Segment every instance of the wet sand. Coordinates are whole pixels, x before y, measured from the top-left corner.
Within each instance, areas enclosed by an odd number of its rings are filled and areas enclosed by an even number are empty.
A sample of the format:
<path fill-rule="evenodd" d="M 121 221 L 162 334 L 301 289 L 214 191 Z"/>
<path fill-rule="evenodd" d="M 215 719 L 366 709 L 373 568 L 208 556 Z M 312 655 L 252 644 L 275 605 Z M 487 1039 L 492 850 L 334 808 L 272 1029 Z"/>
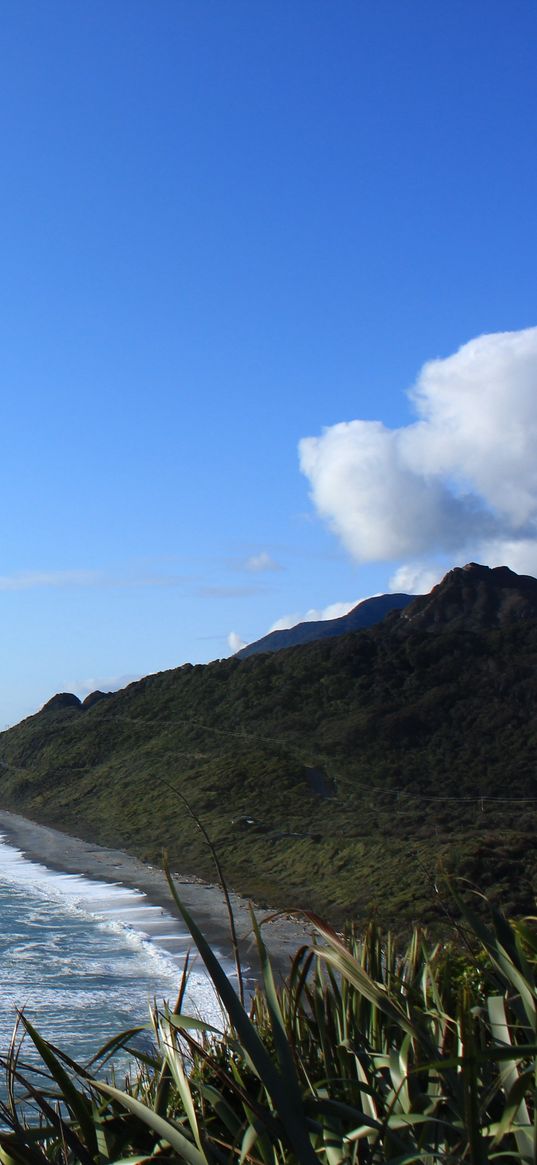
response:
<path fill-rule="evenodd" d="M 0 810 L 0 833 L 4 835 L 6 842 L 21 851 L 26 857 L 49 868 L 139 890 L 146 894 L 149 903 L 161 907 L 176 918 L 178 913 L 162 870 L 149 865 L 122 851 L 101 846 L 66 834 L 56 829 L 41 825 L 11 812 Z M 224 895 L 220 887 L 174 873 L 174 881 L 178 895 L 211 945 L 227 958 L 232 957 L 228 915 Z M 275 970 L 284 976 L 288 972 L 291 959 L 298 947 L 308 940 L 308 930 L 290 916 L 280 916 L 262 927 L 262 933 Z M 248 901 L 235 894 L 230 894 L 241 955 L 241 962 L 255 971 L 257 964 Z M 257 908 L 256 917 L 259 921 L 273 912 Z M 183 919 L 178 919 L 178 926 L 184 931 Z"/>

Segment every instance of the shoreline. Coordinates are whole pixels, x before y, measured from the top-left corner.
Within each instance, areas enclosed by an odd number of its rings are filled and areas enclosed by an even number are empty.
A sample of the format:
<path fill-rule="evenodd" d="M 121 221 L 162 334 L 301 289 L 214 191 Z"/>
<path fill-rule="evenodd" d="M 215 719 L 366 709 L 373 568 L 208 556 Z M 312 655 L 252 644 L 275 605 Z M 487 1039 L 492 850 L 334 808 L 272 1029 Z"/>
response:
<path fill-rule="evenodd" d="M 141 892 L 146 896 L 148 904 L 160 907 L 177 919 L 177 925 L 187 933 L 183 921 L 179 916 L 162 870 L 120 850 L 102 846 L 67 834 L 53 827 L 45 826 L 3 808 L 0 812 L 0 833 L 4 834 L 6 841 L 30 860 L 62 873 L 77 874 L 95 881 L 118 884 Z M 219 886 L 174 872 L 173 877 L 179 896 L 212 947 L 233 963 L 227 911 L 223 892 Z M 285 976 L 289 970 L 291 957 L 310 937 L 307 928 L 289 916 L 281 915 L 262 928 L 262 935 L 275 971 Z M 257 955 L 252 935 L 248 900 L 229 892 L 239 941 L 241 962 L 249 979 L 252 967 L 257 968 Z M 258 921 L 272 914 L 272 910 L 255 908 Z"/>

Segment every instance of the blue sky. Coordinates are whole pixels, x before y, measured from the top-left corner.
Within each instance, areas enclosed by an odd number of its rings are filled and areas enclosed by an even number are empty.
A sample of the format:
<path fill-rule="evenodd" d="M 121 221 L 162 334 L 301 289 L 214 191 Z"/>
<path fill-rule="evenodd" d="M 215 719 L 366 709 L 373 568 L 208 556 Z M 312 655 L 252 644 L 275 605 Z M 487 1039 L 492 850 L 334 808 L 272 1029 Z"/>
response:
<path fill-rule="evenodd" d="M 537 10 L 531 0 L 203 0 L 11 0 L 3 6 L 0 83 L 2 277 L 0 281 L 2 552 L 0 575 L 2 723 L 14 723 L 59 690 L 85 691 L 183 663 L 225 656 L 236 642 L 260 637 L 279 621 L 339 608 L 377 591 L 426 587 L 453 563 L 474 558 L 537 573 L 537 486 L 532 455 L 537 435 L 536 189 Z"/>

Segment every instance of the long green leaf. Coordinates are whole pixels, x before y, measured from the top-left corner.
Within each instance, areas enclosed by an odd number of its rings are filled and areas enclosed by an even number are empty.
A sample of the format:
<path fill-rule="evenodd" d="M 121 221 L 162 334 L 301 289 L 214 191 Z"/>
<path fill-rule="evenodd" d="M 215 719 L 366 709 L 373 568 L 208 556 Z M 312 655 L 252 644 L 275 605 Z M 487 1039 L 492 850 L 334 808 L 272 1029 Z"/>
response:
<path fill-rule="evenodd" d="M 39 1034 L 23 1014 L 22 1023 L 55 1081 L 65 1102 L 70 1108 L 77 1121 L 84 1136 L 87 1148 L 92 1156 L 97 1153 L 97 1145 L 91 1109 L 91 1102 L 77 1089 L 48 1044 Z"/>
<path fill-rule="evenodd" d="M 285 1030 L 282 1014 L 276 991 L 272 969 L 265 944 L 262 939 L 253 911 L 251 911 L 252 923 L 256 939 L 266 1001 L 268 1006 L 273 1037 L 280 1069 L 289 1095 L 289 1099 L 299 1114 L 303 1110 L 302 1098 L 288 1036 Z"/>
<path fill-rule="evenodd" d="M 533 1127 L 531 1123 L 524 1095 L 533 1081 L 534 1067 L 520 1076 L 514 1058 L 501 1060 L 499 1067 L 500 1075 L 507 1098 L 503 1116 L 493 1143 L 497 1145 L 507 1130 L 512 1128 L 514 1133 L 519 1152 L 523 1160 L 533 1162 L 535 1155 L 535 1146 L 533 1142 Z M 490 1023 L 494 1040 L 504 1048 L 513 1051 L 513 1042 L 507 1017 L 505 1000 L 499 996 L 490 996 L 487 1001 Z M 523 1045 L 516 1048 L 521 1058 L 527 1058 L 527 1051 Z"/>
<path fill-rule="evenodd" d="M 484 946 L 492 962 L 499 972 L 503 981 L 512 986 L 519 995 L 527 1022 L 534 1036 L 537 1032 L 537 1003 L 533 987 L 515 964 L 495 934 L 489 930 L 479 917 L 471 908 L 457 893 L 450 883 L 450 890 L 462 914 L 474 935 Z M 516 999 L 512 1003 L 516 1007 Z"/>
<path fill-rule="evenodd" d="M 296 1112 L 288 1091 L 287 1083 L 275 1069 L 271 1058 L 214 953 L 179 897 L 166 862 L 164 868 L 172 896 L 181 915 L 194 940 L 224 1008 L 262 1082 L 270 1095 L 289 1141 L 301 1162 L 318 1165 L 317 1157 L 312 1148 L 301 1114 Z"/>
<path fill-rule="evenodd" d="M 114 1100 L 157 1134 L 160 1138 L 165 1140 L 179 1155 L 180 1159 L 185 1161 L 192 1165 L 209 1165 L 206 1155 L 202 1152 L 172 1124 L 137 1099 L 122 1091 L 103 1082 L 93 1081 L 93 1086 L 105 1095 Z"/>
<path fill-rule="evenodd" d="M 195 1107 L 187 1075 L 184 1068 L 183 1057 L 174 1045 L 170 1043 L 165 1049 L 165 1056 L 180 1096 L 187 1119 L 191 1129 L 194 1140 L 200 1152 L 203 1152 Z"/>
<path fill-rule="evenodd" d="M 167 1022 L 176 1029 L 189 1031 L 190 1030 L 213 1034 L 223 1039 L 223 1032 L 216 1028 L 207 1022 L 194 1017 L 169 1013 L 166 1017 Z"/>
<path fill-rule="evenodd" d="M 57 1136 L 65 1141 L 74 1153 L 74 1160 L 81 1165 L 94 1165 L 94 1158 L 89 1154 L 85 1145 L 71 1128 L 69 1123 L 63 1120 L 62 1118 L 48 1102 L 43 1092 L 37 1090 L 30 1081 L 23 1076 L 18 1069 L 13 1069 L 13 1074 L 16 1080 L 24 1086 L 28 1095 L 32 1097 L 43 1114 L 49 1121 Z M 20 1140 L 19 1134 L 15 1134 L 16 1138 Z"/>
<path fill-rule="evenodd" d="M 322 937 L 327 941 L 329 947 L 321 947 L 314 949 L 317 957 L 329 964 L 342 975 L 371 1003 L 386 1015 L 393 1022 L 418 1040 L 422 1039 L 422 1034 L 403 1009 L 388 993 L 384 986 L 373 981 L 332 929 L 312 915 L 307 916 L 313 921 Z"/>

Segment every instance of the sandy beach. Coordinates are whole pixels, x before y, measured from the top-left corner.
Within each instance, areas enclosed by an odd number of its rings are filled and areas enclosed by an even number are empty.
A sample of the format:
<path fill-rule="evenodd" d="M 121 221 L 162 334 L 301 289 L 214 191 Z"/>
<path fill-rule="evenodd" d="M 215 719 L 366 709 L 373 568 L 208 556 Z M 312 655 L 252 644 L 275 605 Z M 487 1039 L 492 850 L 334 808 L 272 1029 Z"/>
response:
<path fill-rule="evenodd" d="M 41 825 L 11 812 L 0 810 L 0 831 L 6 842 L 22 852 L 26 857 L 51 869 L 126 886 L 144 892 L 149 902 L 177 916 L 177 911 L 163 872 L 122 851 L 101 846 L 66 834 L 56 829 Z M 227 958 L 232 957 L 228 918 L 224 895 L 220 887 L 173 873 L 179 896 L 209 942 Z M 291 958 L 298 947 L 308 940 L 308 932 L 298 921 L 288 916 L 281 916 L 263 926 L 263 936 L 275 970 L 285 976 Z M 252 936 L 248 901 L 235 894 L 230 894 L 241 954 L 245 966 L 256 969 L 255 945 Z M 256 909 L 256 916 L 259 921 L 271 914 L 270 910 Z M 182 919 L 177 924 L 183 929 Z"/>

